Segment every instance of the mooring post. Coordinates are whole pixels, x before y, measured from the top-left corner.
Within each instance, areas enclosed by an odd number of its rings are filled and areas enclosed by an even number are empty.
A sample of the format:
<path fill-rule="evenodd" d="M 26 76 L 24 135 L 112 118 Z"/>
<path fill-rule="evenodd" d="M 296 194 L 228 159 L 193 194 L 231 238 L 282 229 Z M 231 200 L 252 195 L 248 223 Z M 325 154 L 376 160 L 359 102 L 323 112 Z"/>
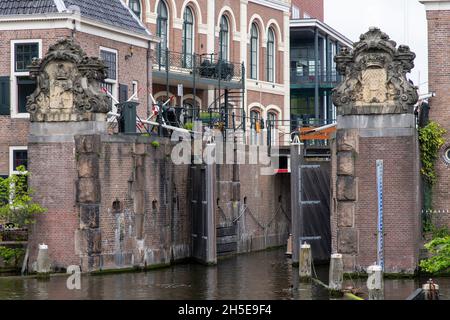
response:
<path fill-rule="evenodd" d="M 335 293 L 342 293 L 343 275 L 344 271 L 343 270 L 343 265 L 342 254 L 333 254 L 331 257 L 330 263 L 329 276 L 329 288 L 332 294 Z"/>
<path fill-rule="evenodd" d="M 381 266 L 377 265 L 373 265 L 369 267 L 367 271 L 368 275 L 367 285 L 369 292 L 369 300 L 384 300 L 384 287 L 383 270 Z"/>
<path fill-rule="evenodd" d="M 39 244 L 39 249 L 37 259 L 37 270 L 38 275 L 43 276 L 50 274 L 51 270 L 51 265 L 48 250 L 48 246 L 44 244 L 40 245 Z"/>
<path fill-rule="evenodd" d="M 302 207 L 301 203 L 302 199 L 301 163 L 302 163 L 302 145 L 298 139 L 291 144 L 291 151 L 290 156 L 291 164 L 291 206 L 292 240 L 292 261 L 293 265 L 297 265 L 299 261 L 300 243 L 302 235 L 301 229 L 302 219 Z"/>
<path fill-rule="evenodd" d="M 210 265 L 214 265 L 217 264 L 217 254 L 216 247 L 217 245 L 216 228 L 214 193 L 215 179 L 215 164 L 206 164 L 206 191 L 207 213 L 206 227 L 207 227 L 206 263 Z"/>
<path fill-rule="evenodd" d="M 292 234 L 290 234 L 287 242 L 287 248 L 286 255 L 288 255 L 292 256 L 293 252 L 292 251 Z"/>
<path fill-rule="evenodd" d="M 425 300 L 439 300 L 439 285 L 435 283 L 434 282 L 431 278 L 427 283 L 422 286 L 424 293 Z"/>
<path fill-rule="evenodd" d="M 305 243 L 306 244 L 304 244 L 300 246 L 299 259 L 299 272 L 300 280 L 303 280 L 310 279 L 312 274 L 312 256 L 311 247 L 310 245 Z"/>

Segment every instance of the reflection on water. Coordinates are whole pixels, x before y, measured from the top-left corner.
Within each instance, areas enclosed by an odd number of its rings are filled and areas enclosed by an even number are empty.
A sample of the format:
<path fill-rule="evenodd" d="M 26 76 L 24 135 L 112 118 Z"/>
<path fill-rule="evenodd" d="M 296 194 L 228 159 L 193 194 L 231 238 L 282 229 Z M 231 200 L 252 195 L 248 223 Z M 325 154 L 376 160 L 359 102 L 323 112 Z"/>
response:
<path fill-rule="evenodd" d="M 208 267 L 196 264 L 178 265 L 165 269 L 139 273 L 112 274 L 96 276 L 82 275 L 81 290 L 67 290 L 66 285 L 67 276 L 58 276 L 45 280 L 41 280 L 30 278 L 0 278 L 0 299 L 143 299 L 166 299 L 183 300 L 187 299 L 200 300 L 206 299 L 279 300 L 323 300 L 328 299 L 328 292 L 320 286 L 314 283 L 298 283 L 298 269 L 291 266 L 289 260 L 284 255 L 284 249 L 275 250 L 242 255 L 220 260 L 216 267 Z M 419 286 L 414 280 L 386 280 L 386 299 L 404 299 Z M 327 282 L 328 274 L 328 267 L 316 267 L 316 274 L 323 282 Z M 349 281 L 345 285 L 361 288 L 365 287 L 364 281 Z M 442 285 L 443 278 L 438 283 Z M 449 280 L 446 287 L 450 287 Z M 448 292 L 443 292 L 448 296 Z"/>

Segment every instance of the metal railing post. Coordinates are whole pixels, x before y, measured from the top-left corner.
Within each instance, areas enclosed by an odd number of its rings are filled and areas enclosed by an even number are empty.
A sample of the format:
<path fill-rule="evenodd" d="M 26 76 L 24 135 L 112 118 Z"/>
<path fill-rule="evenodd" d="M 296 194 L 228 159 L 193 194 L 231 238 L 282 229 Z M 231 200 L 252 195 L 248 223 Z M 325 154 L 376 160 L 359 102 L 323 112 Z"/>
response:
<path fill-rule="evenodd" d="M 171 98 L 170 97 L 170 92 L 169 77 L 170 65 L 169 56 L 169 52 L 168 48 L 166 48 L 165 53 L 165 60 L 166 70 L 166 85 L 167 99 Z"/>
<path fill-rule="evenodd" d="M 193 61 L 192 65 L 193 71 L 193 90 L 194 100 L 194 104 L 193 109 L 194 107 L 193 113 L 195 113 L 195 120 L 199 120 L 199 116 L 200 110 L 197 110 L 197 106 L 196 95 L 197 92 L 196 87 L 196 81 L 197 63 L 197 55 L 195 54 L 192 55 Z"/>

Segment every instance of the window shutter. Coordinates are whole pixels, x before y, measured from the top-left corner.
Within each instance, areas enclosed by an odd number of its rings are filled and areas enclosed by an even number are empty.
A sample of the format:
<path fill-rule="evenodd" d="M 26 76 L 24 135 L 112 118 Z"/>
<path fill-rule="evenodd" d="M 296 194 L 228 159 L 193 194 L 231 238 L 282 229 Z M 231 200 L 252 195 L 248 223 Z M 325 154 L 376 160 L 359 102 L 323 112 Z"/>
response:
<path fill-rule="evenodd" d="M 0 77 L 0 115 L 10 115 L 10 77 L 8 76 L 2 76 L 4 77 Z"/>
<path fill-rule="evenodd" d="M 126 85 L 120 84 L 119 87 L 119 102 L 122 103 L 127 101 L 128 99 L 128 86 Z"/>

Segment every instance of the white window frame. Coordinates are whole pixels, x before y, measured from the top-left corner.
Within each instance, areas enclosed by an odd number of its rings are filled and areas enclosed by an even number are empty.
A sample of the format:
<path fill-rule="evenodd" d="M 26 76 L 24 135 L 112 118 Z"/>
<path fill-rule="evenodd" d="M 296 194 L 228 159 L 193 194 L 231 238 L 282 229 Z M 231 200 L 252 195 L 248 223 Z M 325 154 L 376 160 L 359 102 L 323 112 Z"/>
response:
<path fill-rule="evenodd" d="M 298 6 L 294 5 L 292 7 L 292 19 L 295 20 L 300 19 L 301 15 L 300 15 L 301 13 L 300 8 Z"/>
<path fill-rule="evenodd" d="M 250 63 L 250 75 L 250 79 L 257 81 L 260 79 L 260 56 L 261 36 L 262 34 L 258 25 L 256 22 L 253 22 L 252 25 L 255 24 L 258 35 L 257 39 L 256 50 L 256 77 L 254 78 L 251 77 L 252 76 L 251 71 L 252 73 L 252 66 Z M 251 44 L 252 38 L 251 34 L 252 30 L 252 26 L 251 25 L 250 32 L 250 55 L 253 53 L 251 52 L 252 42 Z M 249 62 L 253 62 L 252 61 L 251 55 L 249 61 Z"/>
<path fill-rule="evenodd" d="M 278 59 L 277 52 L 278 52 L 277 47 L 277 42 L 278 40 L 276 32 L 274 28 L 270 26 L 269 28 L 268 28 L 266 40 L 267 38 L 266 45 L 266 71 L 265 69 L 266 77 L 266 82 L 273 85 L 277 83 L 277 69 L 276 71 L 277 65 L 277 57 Z M 269 32 L 272 31 L 274 39 L 273 46 L 273 81 L 270 81 L 267 76 L 268 74 L 268 54 L 269 54 L 268 50 L 269 50 L 268 44 Z"/>
<path fill-rule="evenodd" d="M 11 54 L 10 61 L 10 65 L 11 83 L 10 87 L 11 99 L 10 103 L 11 105 L 10 110 L 10 114 L 11 118 L 21 118 L 28 119 L 30 116 L 30 114 L 26 112 L 25 113 L 21 112 L 19 114 L 18 107 L 18 100 L 17 77 L 25 77 L 29 76 L 29 72 L 15 72 L 15 45 L 23 43 L 37 43 L 39 48 L 38 49 L 39 57 L 37 58 L 42 59 L 43 53 L 42 43 L 42 39 L 14 39 L 16 40 L 11 40 L 10 45 L 11 46 L 10 50 Z"/>
<path fill-rule="evenodd" d="M 28 151 L 28 147 L 26 146 L 10 146 L 9 149 L 9 174 L 10 176 L 14 174 L 20 174 L 20 172 L 15 170 L 14 169 L 14 151 Z M 24 172 L 27 173 L 27 172 L 28 171 Z"/>
<path fill-rule="evenodd" d="M 133 80 L 135 81 L 132 81 L 132 97 L 135 93 L 136 95 L 133 99 L 133 100 L 138 101 L 139 99 L 139 82 L 137 80 Z"/>
<path fill-rule="evenodd" d="M 108 78 L 104 80 L 106 84 L 107 83 L 112 85 L 112 91 L 111 93 L 113 97 L 118 101 L 119 91 L 118 81 L 119 77 L 119 68 L 118 63 L 119 65 L 119 59 L 118 50 L 110 48 L 100 46 L 99 49 L 99 56 L 101 59 L 101 52 L 104 51 L 110 52 L 115 54 L 116 56 L 116 79 L 112 79 Z M 112 103 L 112 111 L 113 113 L 117 113 L 117 108 L 114 101 Z"/>

